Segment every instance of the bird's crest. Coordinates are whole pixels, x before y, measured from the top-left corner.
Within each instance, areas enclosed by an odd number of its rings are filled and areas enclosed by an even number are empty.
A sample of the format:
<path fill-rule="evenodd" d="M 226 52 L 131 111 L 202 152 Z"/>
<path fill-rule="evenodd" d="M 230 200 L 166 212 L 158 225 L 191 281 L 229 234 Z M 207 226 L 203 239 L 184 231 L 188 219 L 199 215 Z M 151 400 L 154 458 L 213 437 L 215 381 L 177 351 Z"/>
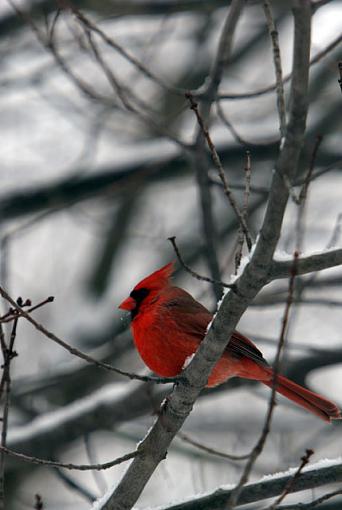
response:
<path fill-rule="evenodd" d="M 161 289 L 169 284 L 169 281 L 174 270 L 174 264 L 175 263 L 171 262 L 166 265 L 151 274 L 138 283 L 134 288 L 134 290 L 138 290 L 142 288 L 145 288 L 149 290 L 157 290 Z"/>

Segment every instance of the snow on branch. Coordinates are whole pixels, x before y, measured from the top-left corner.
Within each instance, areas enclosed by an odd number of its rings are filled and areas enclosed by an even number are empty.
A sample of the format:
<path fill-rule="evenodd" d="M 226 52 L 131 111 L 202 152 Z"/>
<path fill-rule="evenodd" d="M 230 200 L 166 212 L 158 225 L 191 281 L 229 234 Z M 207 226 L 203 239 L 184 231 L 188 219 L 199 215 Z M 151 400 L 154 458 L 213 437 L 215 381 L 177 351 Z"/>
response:
<path fill-rule="evenodd" d="M 342 249 L 337 249 L 333 250 L 330 250 L 304 257 L 300 257 L 297 261 L 297 274 L 301 275 L 334 267 L 342 264 Z M 276 280 L 274 279 L 288 278 L 291 272 L 293 261 L 291 257 L 286 260 L 274 260 L 272 264 L 269 277 L 269 281 Z"/>
<path fill-rule="evenodd" d="M 293 493 L 319 487 L 328 484 L 342 481 L 342 457 L 330 460 L 325 459 L 304 468 L 301 473 L 301 476 L 294 480 L 289 492 Z M 285 472 L 265 476 L 259 481 L 245 486 L 241 492 L 236 506 L 238 506 L 261 501 L 268 498 L 279 496 L 292 479 L 298 468 L 291 468 Z M 231 485 L 228 487 L 222 487 L 209 494 L 204 495 L 170 506 L 159 507 L 158 510 L 221 510 L 226 509 L 226 505 L 232 491 Z"/>

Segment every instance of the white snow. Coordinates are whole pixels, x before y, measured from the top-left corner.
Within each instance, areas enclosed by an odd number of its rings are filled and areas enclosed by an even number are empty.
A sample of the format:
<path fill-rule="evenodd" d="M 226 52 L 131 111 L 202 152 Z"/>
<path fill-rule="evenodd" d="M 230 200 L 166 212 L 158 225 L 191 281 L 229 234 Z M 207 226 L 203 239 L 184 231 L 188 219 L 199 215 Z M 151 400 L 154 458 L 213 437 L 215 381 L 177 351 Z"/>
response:
<path fill-rule="evenodd" d="M 314 463 L 308 465 L 303 468 L 302 473 L 310 471 L 342 464 L 342 458 L 341 456 L 334 459 L 322 459 Z M 293 475 L 297 471 L 298 467 L 290 467 L 288 470 L 271 474 L 265 475 L 258 482 L 262 482 Z"/>
<path fill-rule="evenodd" d="M 335 247 L 329 246 L 329 248 L 325 248 L 317 250 L 312 250 L 308 253 L 304 252 L 300 252 L 300 254 L 299 258 L 305 258 L 317 255 L 329 254 L 331 252 L 335 251 L 335 249 L 341 249 L 341 246 L 337 246 Z M 277 249 L 274 254 L 274 261 L 277 262 L 289 262 L 293 261 L 293 254 L 290 254 L 284 250 L 278 249 Z"/>
<path fill-rule="evenodd" d="M 103 507 L 105 503 L 107 503 L 110 497 L 114 491 L 115 487 L 115 485 L 109 487 L 105 494 L 94 502 L 91 508 L 91 510 L 101 510 Z"/>
<path fill-rule="evenodd" d="M 184 370 L 191 362 L 195 355 L 195 351 L 194 353 L 186 357 L 186 358 L 183 365 L 182 369 Z M 208 332 L 208 327 L 207 330 Z"/>
<path fill-rule="evenodd" d="M 314 463 L 304 467 L 302 472 L 306 472 L 317 469 L 329 467 L 342 464 L 342 457 L 338 457 L 334 459 L 323 459 Z M 282 472 L 278 472 L 271 474 L 265 475 L 258 480 L 251 483 L 255 484 L 280 478 L 293 475 L 297 472 L 298 466 L 296 467 L 292 467 L 287 470 Z M 226 484 L 218 486 L 216 490 L 231 490 L 237 486 L 233 484 Z M 196 499 L 211 495 L 214 491 L 205 491 L 207 492 L 196 493 Z M 155 506 L 155 510 L 165 510 L 170 504 L 156 507 Z M 178 504 L 193 500 L 193 496 L 188 498 L 178 501 Z"/>

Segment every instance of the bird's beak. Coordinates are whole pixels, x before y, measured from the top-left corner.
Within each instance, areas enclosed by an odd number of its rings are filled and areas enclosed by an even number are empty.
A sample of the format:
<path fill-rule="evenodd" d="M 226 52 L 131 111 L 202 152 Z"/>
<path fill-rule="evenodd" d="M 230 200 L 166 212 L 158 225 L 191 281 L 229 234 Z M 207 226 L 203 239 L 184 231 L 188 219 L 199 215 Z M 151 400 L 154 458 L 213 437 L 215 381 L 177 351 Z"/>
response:
<path fill-rule="evenodd" d="M 129 311 L 133 310 L 136 306 L 136 302 L 132 297 L 128 297 L 120 304 L 118 308 L 121 309 Z"/>

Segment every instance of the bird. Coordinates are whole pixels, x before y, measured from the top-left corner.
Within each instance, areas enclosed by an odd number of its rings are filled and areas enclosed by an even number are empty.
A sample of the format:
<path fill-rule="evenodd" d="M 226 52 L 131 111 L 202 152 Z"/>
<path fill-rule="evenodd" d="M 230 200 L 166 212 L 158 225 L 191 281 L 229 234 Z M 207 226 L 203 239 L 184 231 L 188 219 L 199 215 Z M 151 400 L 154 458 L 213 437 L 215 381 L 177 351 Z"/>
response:
<path fill-rule="evenodd" d="M 136 348 L 145 364 L 158 376 L 174 378 L 181 373 L 187 362 L 195 353 L 206 334 L 207 328 L 213 317 L 209 310 L 191 296 L 187 291 L 172 284 L 171 278 L 174 271 L 174 263 L 170 262 L 140 281 L 133 289 L 125 300 L 119 305 L 120 309 L 131 312 L 131 331 Z M 272 388 L 275 381 L 275 390 L 298 405 L 327 422 L 341 418 L 341 412 L 335 403 L 279 374 L 274 379 L 272 368 L 265 359 L 262 353 L 249 338 L 234 330 L 227 346 L 218 362 L 214 366 L 206 383 L 209 388 L 219 385 L 233 377 L 237 377 L 258 381 Z"/>

